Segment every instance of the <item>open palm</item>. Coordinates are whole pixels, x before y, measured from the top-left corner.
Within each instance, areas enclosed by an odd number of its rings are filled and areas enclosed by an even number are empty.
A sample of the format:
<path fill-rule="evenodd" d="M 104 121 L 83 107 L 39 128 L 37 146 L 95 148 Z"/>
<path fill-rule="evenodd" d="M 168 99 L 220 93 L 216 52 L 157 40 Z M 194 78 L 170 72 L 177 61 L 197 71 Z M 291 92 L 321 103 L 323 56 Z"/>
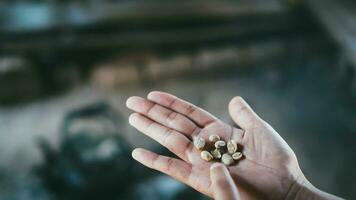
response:
<path fill-rule="evenodd" d="M 228 167 L 231 174 L 239 189 L 242 199 L 285 199 L 296 180 L 304 177 L 299 167 L 295 155 L 291 149 L 272 127 L 258 117 L 241 97 L 236 97 L 229 103 L 229 112 L 232 118 L 240 128 L 235 128 L 223 122 L 204 110 L 170 94 L 161 92 L 151 92 L 146 98 L 138 97 L 130 97 L 127 101 L 127 107 L 135 112 L 130 116 L 129 121 L 131 125 L 158 142 L 180 158 L 180 159 L 159 155 L 151 151 L 139 148 L 133 151 L 133 157 L 146 166 L 162 172 L 180 181 L 209 196 L 213 197 L 209 172 L 210 166 L 214 163 L 205 161 L 200 158 L 200 152 L 194 148 L 192 141 L 195 136 L 200 136 L 206 139 L 212 134 L 216 134 L 226 141 L 232 139 L 236 141 L 242 148 L 244 158 L 237 163 Z"/>

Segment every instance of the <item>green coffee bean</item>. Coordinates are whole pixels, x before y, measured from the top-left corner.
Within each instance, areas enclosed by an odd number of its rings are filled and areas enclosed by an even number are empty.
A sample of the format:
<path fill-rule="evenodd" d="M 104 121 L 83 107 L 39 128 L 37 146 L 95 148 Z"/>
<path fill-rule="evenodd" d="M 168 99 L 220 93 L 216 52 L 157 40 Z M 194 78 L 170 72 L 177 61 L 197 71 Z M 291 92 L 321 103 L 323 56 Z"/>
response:
<path fill-rule="evenodd" d="M 215 142 L 214 146 L 216 146 L 214 147 L 218 149 L 224 147 L 226 144 L 226 142 L 222 140 L 218 140 L 220 141 Z"/>
<path fill-rule="evenodd" d="M 224 155 L 223 153 L 221 160 L 224 164 L 228 166 L 232 164 L 234 161 L 233 159 L 229 154 L 225 153 Z"/>
<path fill-rule="evenodd" d="M 202 159 L 208 161 L 209 161 L 213 159 L 213 156 L 207 151 L 202 151 L 201 154 L 200 153 Z"/>
<path fill-rule="evenodd" d="M 212 156 L 217 159 L 220 159 L 221 157 L 221 152 L 217 149 L 213 149 L 215 150 L 211 151 Z"/>
<path fill-rule="evenodd" d="M 202 150 L 204 147 L 206 143 L 204 139 L 205 138 L 199 137 L 201 136 L 197 136 L 195 137 L 193 142 L 195 147 L 199 150 Z"/>
<path fill-rule="evenodd" d="M 243 156 L 241 152 L 237 152 L 233 154 L 232 153 L 232 158 L 235 160 L 240 160 L 242 157 Z"/>
<path fill-rule="evenodd" d="M 214 143 L 220 140 L 220 137 L 218 135 L 214 134 L 209 136 L 209 141 Z"/>
<path fill-rule="evenodd" d="M 227 149 L 229 154 L 234 154 L 237 150 L 237 145 L 235 141 L 233 140 L 229 140 L 231 141 L 228 141 L 227 145 Z"/>

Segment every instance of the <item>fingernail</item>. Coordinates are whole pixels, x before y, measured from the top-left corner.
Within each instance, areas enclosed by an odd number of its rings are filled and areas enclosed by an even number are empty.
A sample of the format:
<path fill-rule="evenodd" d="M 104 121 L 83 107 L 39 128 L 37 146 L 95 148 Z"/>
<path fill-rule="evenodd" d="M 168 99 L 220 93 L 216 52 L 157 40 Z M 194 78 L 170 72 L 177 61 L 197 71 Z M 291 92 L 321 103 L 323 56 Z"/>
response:
<path fill-rule="evenodd" d="M 147 96 L 148 99 L 152 99 L 152 98 L 155 94 L 157 91 L 151 91 Z"/>
<path fill-rule="evenodd" d="M 137 159 L 139 155 L 139 149 L 134 149 L 131 154 L 134 159 L 137 160 Z"/>
<path fill-rule="evenodd" d="M 130 115 L 128 120 L 130 125 L 133 125 L 134 121 L 134 117 L 135 118 L 137 114 L 135 113 L 134 113 Z"/>
<path fill-rule="evenodd" d="M 126 107 L 131 108 L 132 108 L 133 104 L 133 98 L 135 97 L 129 97 L 126 101 Z"/>

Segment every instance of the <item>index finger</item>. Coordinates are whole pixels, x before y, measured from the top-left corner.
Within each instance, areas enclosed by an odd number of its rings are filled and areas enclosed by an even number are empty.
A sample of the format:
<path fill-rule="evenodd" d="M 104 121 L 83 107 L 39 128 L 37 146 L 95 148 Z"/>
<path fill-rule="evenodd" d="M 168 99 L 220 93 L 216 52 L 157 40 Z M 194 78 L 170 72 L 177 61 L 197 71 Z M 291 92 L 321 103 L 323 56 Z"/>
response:
<path fill-rule="evenodd" d="M 181 114 L 186 116 L 194 122 L 201 127 L 204 127 L 211 123 L 216 121 L 217 119 L 212 115 L 208 112 L 194 105 L 175 96 L 171 94 L 163 92 L 157 91 L 153 91 L 148 94 L 147 98 L 152 101 L 156 103 L 166 107 Z"/>

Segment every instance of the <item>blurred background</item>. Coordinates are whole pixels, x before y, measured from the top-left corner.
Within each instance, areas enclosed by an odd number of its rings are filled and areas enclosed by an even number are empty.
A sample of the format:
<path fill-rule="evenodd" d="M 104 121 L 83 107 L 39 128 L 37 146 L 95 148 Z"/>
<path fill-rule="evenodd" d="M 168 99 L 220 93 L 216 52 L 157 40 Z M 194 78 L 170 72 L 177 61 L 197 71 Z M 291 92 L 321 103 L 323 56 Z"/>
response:
<path fill-rule="evenodd" d="M 356 2 L 349 0 L 180 0 L 1 0 L 0 5 L 0 199 L 18 200 L 83 199 L 208 199 L 193 190 L 166 176 L 145 168 L 131 159 L 130 152 L 135 147 L 145 147 L 160 153 L 170 155 L 167 151 L 128 125 L 127 118 L 130 112 L 125 106 L 125 100 L 132 95 L 147 95 L 149 91 L 160 90 L 173 93 L 202 107 L 227 122 L 232 123 L 228 115 L 227 106 L 230 99 L 237 95 L 244 97 L 259 114 L 274 127 L 296 152 L 302 169 L 309 180 L 319 188 L 348 199 L 356 199 L 356 144 L 356 23 Z"/>

